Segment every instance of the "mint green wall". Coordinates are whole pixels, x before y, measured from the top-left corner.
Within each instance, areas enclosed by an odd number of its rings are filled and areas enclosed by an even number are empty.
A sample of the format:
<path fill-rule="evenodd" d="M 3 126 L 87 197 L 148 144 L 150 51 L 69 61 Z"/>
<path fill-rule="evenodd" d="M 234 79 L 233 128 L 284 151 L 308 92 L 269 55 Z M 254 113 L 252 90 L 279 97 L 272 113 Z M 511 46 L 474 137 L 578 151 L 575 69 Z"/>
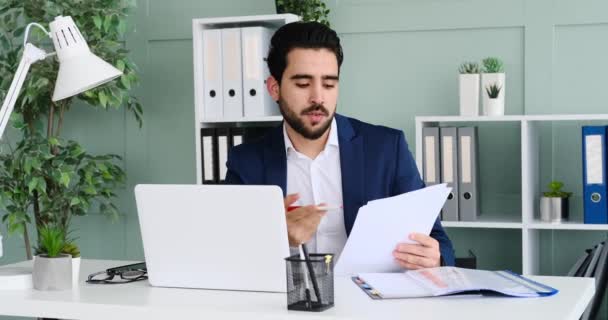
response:
<path fill-rule="evenodd" d="M 366 121 L 403 129 L 414 151 L 414 117 L 420 115 L 458 115 L 457 68 L 462 61 L 498 56 L 504 60 L 507 74 L 506 114 L 604 113 L 608 96 L 604 74 L 608 71 L 608 32 L 608 2 L 604 0 L 460 0 L 328 0 L 332 25 L 340 34 L 345 52 L 341 81 L 339 112 Z M 132 190 L 136 183 L 195 183 L 195 173 L 191 18 L 264 14 L 274 13 L 274 0 L 182 0 L 178 1 L 140 0 L 132 21 L 135 30 L 125 40 L 141 70 L 142 84 L 137 90 L 145 109 L 145 125 L 140 131 L 130 114 L 123 111 L 105 111 L 76 107 L 70 112 L 65 134 L 79 139 L 90 151 L 102 153 L 110 152 L 122 155 L 129 179 L 126 189 L 121 192 L 120 206 L 126 214 L 113 223 L 95 213 L 75 221 L 84 258 L 142 259 L 143 255 Z M 521 192 L 519 126 L 501 124 L 481 126 L 482 212 L 506 212 L 520 216 Z M 575 194 L 574 207 L 580 208 L 581 184 L 579 124 L 544 125 L 542 132 L 541 178 L 543 186 L 551 179 L 562 179 Z M 461 256 L 471 247 L 477 254 L 481 268 L 510 268 L 521 272 L 521 232 L 517 230 L 448 229 Z M 606 236 L 604 232 L 544 231 L 541 235 L 541 269 L 544 274 L 564 274 L 582 250 Z M 22 241 L 16 237 L 6 240 L 4 263 L 21 260 L 23 256 Z M 572 215 L 580 218 L 580 209 Z"/>

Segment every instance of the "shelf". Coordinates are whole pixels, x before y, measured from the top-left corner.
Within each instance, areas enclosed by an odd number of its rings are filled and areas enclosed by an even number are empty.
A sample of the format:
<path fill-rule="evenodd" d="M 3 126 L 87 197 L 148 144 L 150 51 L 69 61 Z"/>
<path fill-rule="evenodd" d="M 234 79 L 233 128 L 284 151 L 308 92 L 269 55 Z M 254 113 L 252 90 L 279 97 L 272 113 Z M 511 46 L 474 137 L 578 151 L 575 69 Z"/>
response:
<path fill-rule="evenodd" d="M 283 120 L 283 116 L 267 116 L 265 117 L 252 117 L 244 118 L 226 119 L 206 120 L 201 122 L 201 124 L 222 123 L 234 123 L 257 122 L 279 122 Z"/>
<path fill-rule="evenodd" d="M 587 230 L 608 231 L 608 224 L 585 224 L 580 221 L 571 221 L 558 223 L 542 222 L 536 218 L 532 223 L 526 224 L 527 228 L 531 229 L 548 230 Z"/>
<path fill-rule="evenodd" d="M 416 117 L 416 121 L 421 122 L 518 122 L 522 120 L 524 116 L 518 115 L 507 115 L 505 116 L 430 116 Z"/>
<path fill-rule="evenodd" d="M 416 122 L 507 122 L 530 121 L 585 121 L 604 120 L 608 120 L 608 114 L 564 114 L 560 115 L 516 115 L 494 116 L 428 116 L 416 117 Z"/>
<path fill-rule="evenodd" d="M 483 214 L 479 216 L 477 221 L 441 221 L 443 227 L 452 228 L 476 228 L 499 229 L 521 229 L 523 225 L 520 220 L 517 219 L 520 217 L 515 217 L 503 216 L 495 214 Z"/>

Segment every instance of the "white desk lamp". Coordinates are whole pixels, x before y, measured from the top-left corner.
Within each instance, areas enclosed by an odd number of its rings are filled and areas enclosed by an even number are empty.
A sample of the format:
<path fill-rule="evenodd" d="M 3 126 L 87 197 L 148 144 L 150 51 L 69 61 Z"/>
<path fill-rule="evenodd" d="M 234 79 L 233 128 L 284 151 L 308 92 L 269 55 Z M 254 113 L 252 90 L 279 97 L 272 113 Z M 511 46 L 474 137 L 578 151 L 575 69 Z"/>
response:
<path fill-rule="evenodd" d="M 78 94 L 98 86 L 121 76 L 122 72 L 93 54 L 90 50 L 84 38 L 70 16 L 58 16 L 50 25 L 50 33 L 43 27 L 36 23 L 30 23 L 26 28 L 25 34 L 23 55 L 10 87 L 0 110 L 0 140 L 3 134 L 31 64 L 57 54 L 60 63 L 59 70 L 55 85 L 52 101 L 58 101 Z M 32 287 L 31 270 L 20 268 L 0 268 L 0 289 L 26 289 Z M 48 54 L 44 51 L 27 42 L 30 29 L 33 25 L 41 29 L 52 39 L 56 53 Z M 2 239 L 0 235 L 0 258 L 2 255 Z"/>
<path fill-rule="evenodd" d="M 90 50 L 84 38 L 75 24 L 71 17 L 58 16 L 50 25 L 50 33 L 43 27 L 36 23 L 31 23 L 27 26 L 25 34 L 23 55 L 0 112 L 0 137 L 2 137 L 24 81 L 31 65 L 50 56 L 57 54 L 60 64 L 52 101 L 58 101 L 78 94 L 98 86 L 121 76 L 122 72 L 93 54 Z M 56 53 L 48 54 L 44 51 L 27 42 L 29 30 L 32 25 L 40 28 L 52 39 Z"/>

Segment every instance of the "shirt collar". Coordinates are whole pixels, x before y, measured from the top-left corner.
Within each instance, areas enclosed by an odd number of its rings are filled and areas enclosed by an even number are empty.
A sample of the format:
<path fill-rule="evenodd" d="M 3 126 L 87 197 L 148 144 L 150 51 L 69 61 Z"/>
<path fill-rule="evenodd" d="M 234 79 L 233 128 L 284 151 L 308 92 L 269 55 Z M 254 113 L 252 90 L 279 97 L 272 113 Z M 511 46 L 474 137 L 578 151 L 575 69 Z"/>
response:
<path fill-rule="evenodd" d="M 330 126 L 330 131 L 328 139 L 324 150 L 328 145 L 336 147 L 339 147 L 338 131 L 335 117 L 334 117 Z M 284 121 L 283 126 L 283 134 L 286 154 L 289 154 L 289 150 L 298 151 L 294 147 L 287 133 L 286 128 L 286 124 Z"/>

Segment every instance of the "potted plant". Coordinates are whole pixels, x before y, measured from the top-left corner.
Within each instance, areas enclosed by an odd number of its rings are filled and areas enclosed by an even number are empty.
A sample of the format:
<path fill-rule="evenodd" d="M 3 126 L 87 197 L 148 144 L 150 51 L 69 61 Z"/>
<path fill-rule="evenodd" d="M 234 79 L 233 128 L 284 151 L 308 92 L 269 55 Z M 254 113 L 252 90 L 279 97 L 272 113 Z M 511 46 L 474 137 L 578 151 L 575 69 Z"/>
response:
<path fill-rule="evenodd" d="M 540 201 L 540 219 L 544 222 L 559 222 L 568 220 L 569 212 L 569 198 L 573 193 L 562 191 L 563 183 L 559 181 L 551 181 L 548 186 L 551 191 L 543 192 L 543 196 Z"/>
<path fill-rule="evenodd" d="M 500 116 L 504 115 L 504 101 L 499 98 L 502 87 L 498 83 L 494 83 L 486 87 L 486 92 L 488 99 L 488 104 L 484 108 L 484 114 L 488 116 Z"/>
<path fill-rule="evenodd" d="M 68 5 L 66 1 L 54 0 L 45 1 L 42 7 L 37 0 L 4 0 L 0 5 L 0 77 L 0 99 L 4 96 L 17 67 L 22 48 L 22 37 L 26 25 L 31 22 L 44 23 L 59 15 L 72 16 L 93 52 L 104 60 L 109 62 L 123 72 L 123 76 L 101 87 L 86 91 L 73 98 L 52 102 L 53 84 L 57 76 L 59 64 L 49 58 L 32 66 L 16 104 L 12 119 L 13 131 L 4 135 L 3 142 L 7 145 L 0 157 L 0 208 L 4 209 L 2 220 L 7 226 L 8 234 L 23 235 L 27 259 L 32 259 L 28 223 L 34 223 L 34 231 L 48 225 L 60 227 L 66 235 L 72 217 L 85 215 L 94 210 L 111 217 L 117 217 L 119 213 L 114 203 L 117 197 L 114 190 L 124 185 L 126 177 L 121 167 L 121 158 L 113 154 L 93 155 L 77 142 L 62 138 L 62 131 L 71 107 L 77 103 L 79 108 L 87 106 L 102 110 L 125 108 L 132 112 L 141 127 L 142 123 L 142 108 L 137 98 L 131 95 L 131 88 L 138 83 L 136 68 L 129 58 L 128 52 L 122 44 L 126 30 L 127 17 L 133 2 L 121 0 L 93 1 L 76 1 Z M 43 46 L 46 37 L 34 27 L 30 36 L 31 41 Z"/>
<path fill-rule="evenodd" d="M 505 96 L 505 75 L 504 71 L 503 62 L 499 58 L 493 57 L 489 57 L 482 60 L 483 67 L 483 72 L 481 76 L 481 82 L 482 88 L 488 88 L 490 85 L 495 84 L 501 88 L 499 96 L 496 98 L 500 100 L 502 105 L 504 106 Z M 484 111 L 488 106 L 490 101 L 488 96 L 484 95 L 482 100 Z"/>
<path fill-rule="evenodd" d="M 464 62 L 459 69 L 459 94 L 460 116 L 479 116 L 479 95 L 480 73 L 480 68 L 478 63 L 474 62 Z"/>
<path fill-rule="evenodd" d="M 72 288 L 72 257 L 68 254 L 62 252 L 66 244 L 64 230 L 59 226 L 50 224 L 42 226 L 38 229 L 39 239 L 38 241 L 39 245 L 36 249 L 37 254 L 34 260 L 33 277 L 34 288 L 38 290 L 64 290 Z"/>
<path fill-rule="evenodd" d="M 295 14 L 301 17 L 302 21 L 316 21 L 328 26 L 330 26 L 328 15 L 330 11 L 322 0 L 275 0 L 276 9 L 277 13 L 290 13 Z"/>

